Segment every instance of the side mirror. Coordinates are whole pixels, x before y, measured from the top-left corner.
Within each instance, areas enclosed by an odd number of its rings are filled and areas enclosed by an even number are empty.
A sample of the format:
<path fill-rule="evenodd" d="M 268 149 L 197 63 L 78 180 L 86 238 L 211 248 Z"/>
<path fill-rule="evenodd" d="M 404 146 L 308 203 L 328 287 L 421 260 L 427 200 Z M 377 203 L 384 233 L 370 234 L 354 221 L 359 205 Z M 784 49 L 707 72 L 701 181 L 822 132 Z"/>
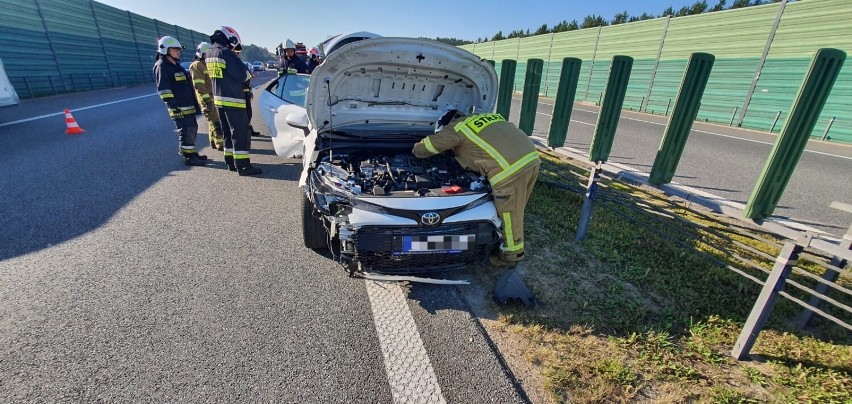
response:
<path fill-rule="evenodd" d="M 308 122 L 306 113 L 302 112 L 294 112 L 287 115 L 285 119 L 286 123 L 291 126 L 300 129 L 306 130 L 308 127 Z"/>

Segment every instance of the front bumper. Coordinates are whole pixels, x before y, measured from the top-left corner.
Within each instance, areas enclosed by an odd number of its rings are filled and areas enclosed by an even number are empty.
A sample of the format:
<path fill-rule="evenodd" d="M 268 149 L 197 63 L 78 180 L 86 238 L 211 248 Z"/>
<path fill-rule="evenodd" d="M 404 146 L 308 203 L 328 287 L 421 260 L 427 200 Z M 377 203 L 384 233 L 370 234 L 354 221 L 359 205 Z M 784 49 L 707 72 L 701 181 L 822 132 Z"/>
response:
<path fill-rule="evenodd" d="M 467 265 L 484 264 L 493 248 L 499 241 L 499 235 L 493 221 L 473 221 L 472 222 L 446 223 L 437 227 L 429 228 L 414 226 L 364 226 L 350 231 L 342 229 L 339 234 L 341 246 L 341 258 L 351 263 L 359 262 L 363 271 L 397 275 L 430 273 L 464 269 Z M 449 252 L 444 251 L 411 253 L 403 252 L 403 237 L 408 236 L 451 236 L 474 235 L 475 239 L 465 251 Z"/>

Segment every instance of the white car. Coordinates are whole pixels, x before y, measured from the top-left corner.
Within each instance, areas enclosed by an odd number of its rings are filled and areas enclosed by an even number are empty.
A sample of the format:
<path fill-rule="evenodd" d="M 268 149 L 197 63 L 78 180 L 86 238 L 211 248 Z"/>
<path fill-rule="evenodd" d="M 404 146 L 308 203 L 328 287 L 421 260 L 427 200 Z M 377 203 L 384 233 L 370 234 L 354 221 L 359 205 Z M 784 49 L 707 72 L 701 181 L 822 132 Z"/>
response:
<path fill-rule="evenodd" d="M 462 168 L 448 152 L 420 161 L 410 153 L 414 144 L 434 132 L 437 120 L 448 110 L 455 109 L 469 113 L 492 112 L 497 97 L 497 75 L 491 65 L 465 50 L 431 40 L 404 38 L 372 38 L 350 43 L 328 54 L 326 60 L 310 75 L 286 75 L 271 84 L 260 100 L 264 120 L 270 128 L 277 155 L 284 157 L 302 156 L 303 168 L 299 184 L 304 191 L 302 198 L 302 231 L 305 245 L 312 249 L 329 248 L 334 258 L 344 264 L 350 274 L 357 272 L 368 277 L 378 274 L 407 275 L 455 270 L 486 262 L 489 255 L 500 242 L 499 221 L 488 184 L 477 172 Z M 306 103 L 301 105 L 301 89 L 307 84 Z"/>

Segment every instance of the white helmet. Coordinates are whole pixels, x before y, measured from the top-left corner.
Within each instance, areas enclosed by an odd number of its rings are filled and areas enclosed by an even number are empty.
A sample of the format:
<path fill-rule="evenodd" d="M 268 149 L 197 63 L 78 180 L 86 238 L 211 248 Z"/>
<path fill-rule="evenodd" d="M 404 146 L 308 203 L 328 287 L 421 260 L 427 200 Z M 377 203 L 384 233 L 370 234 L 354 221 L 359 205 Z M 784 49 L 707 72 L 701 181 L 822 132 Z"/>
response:
<path fill-rule="evenodd" d="M 183 49 L 183 47 L 177 39 L 171 36 L 165 36 L 160 38 L 158 42 L 158 52 L 163 55 L 168 55 L 168 48 L 176 48 Z"/>
<path fill-rule="evenodd" d="M 294 49 L 294 51 L 296 47 L 294 42 L 290 39 L 287 39 L 285 43 L 285 49 Z"/>
<path fill-rule="evenodd" d="M 232 47 L 241 49 L 241 39 L 239 35 L 233 28 L 227 26 L 223 26 L 218 29 L 226 36 L 228 41 Z"/>
<path fill-rule="evenodd" d="M 201 42 L 197 47 L 196 51 L 196 55 L 198 58 L 202 58 L 204 54 L 208 51 L 211 45 L 207 42 Z"/>

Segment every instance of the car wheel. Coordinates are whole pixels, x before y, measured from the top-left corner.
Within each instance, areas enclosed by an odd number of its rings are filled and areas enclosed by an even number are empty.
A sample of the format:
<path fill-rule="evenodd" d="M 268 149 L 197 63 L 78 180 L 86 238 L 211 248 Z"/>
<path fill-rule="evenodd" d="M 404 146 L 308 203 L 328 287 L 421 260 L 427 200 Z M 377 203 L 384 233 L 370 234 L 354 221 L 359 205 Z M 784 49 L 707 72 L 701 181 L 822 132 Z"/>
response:
<path fill-rule="evenodd" d="M 327 247 L 327 232 L 322 222 L 322 220 L 314 216 L 314 208 L 311 202 L 304 193 L 302 195 L 302 226 L 304 243 L 306 247 L 313 249 L 318 249 Z"/>

